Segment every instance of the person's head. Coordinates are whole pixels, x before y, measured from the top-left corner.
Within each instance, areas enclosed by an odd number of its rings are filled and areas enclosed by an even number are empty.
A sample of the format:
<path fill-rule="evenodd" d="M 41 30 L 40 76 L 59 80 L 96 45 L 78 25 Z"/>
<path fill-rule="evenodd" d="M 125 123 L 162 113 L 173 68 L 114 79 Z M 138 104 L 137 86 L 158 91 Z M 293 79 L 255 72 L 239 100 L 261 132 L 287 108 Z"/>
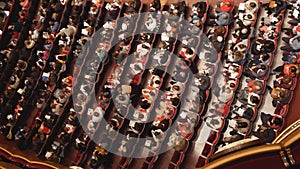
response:
<path fill-rule="evenodd" d="M 201 13 L 202 12 L 201 8 L 197 8 L 196 12 L 197 10 L 197 13 Z"/>
<path fill-rule="evenodd" d="M 178 15 L 178 11 L 179 10 L 175 9 L 173 10 L 173 14 L 177 16 Z"/>
<path fill-rule="evenodd" d="M 245 122 L 238 122 L 237 124 L 237 128 L 245 128 L 249 125 Z"/>
<path fill-rule="evenodd" d="M 176 97 L 177 98 L 172 98 L 170 99 L 172 103 L 174 106 L 178 106 L 180 102 L 180 99 Z"/>
<path fill-rule="evenodd" d="M 282 90 L 279 91 L 279 96 L 281 97 L 285 97 L 285 92 Z"/>
<path fill-rule="evenodd" d="M 144 109 L 148 109 L 151 105 L 151 100 L 145 99 L 144 98 L 141 102 L 140 106 Z"/>
<path fill-rule="evenodd" d="M 190 55 L 194 54 L 193 53 L 193 50 L 191 48 L 187 48 L 186 53 Z"/>
<path fill-rule="evenodd" d="M 250 5 L 250 7 L 255 8 L 256 7 L 256 3 L 254 2 L 252 2 L 248 5 Z"/>
<path fill-rule="evenodd" d="M 282 126 L 283 123 L 282 119 L 278 118 L 274 118 L 274 120 L 272 120 L 272 122 L 273 124 L 278 126 Z"/>
<path fill-rule="evenodd" d="M 202 78 L 200 80 L 200 84 L 203 85 L 206 83 L 206 79 Z"/>
<path fill-rule="evenodd" d="M 235 72 L 239 72 L 239 67 L 234 67 L 233 71 Z"/>
<path fill-rule="evenodd" d="M 230 88 L 235 88 L 236 87 L 235 83 L 231 83 L 229 84 Z"/>
<path fill-rule="evenodd" d="M 225 19 L 229 18 L 228 17 L 226 14 L 222 14 L 222 18 Z"/>
<path fill-rule="evenodd" d="M 201 22 L 200 21 L 196 21 L 198 22 L 195 22 L 195 26 L 200 27 L 201 26 Z"/>
<path fill-rule="evenodd" d="M 266 66 L 265 65 L 261 65 L 261 68 L 262 70 L 266 70 Z"/>
<path fill-rule="evenodd" d="M 158 85 L 160 84 L 160 80 L 155 80 L 154 83 Z"/>
<path fill-rule="evenodd" d="M 184 77 L 186 76 L 186 72 L 182 71 L 179 73 L 179 77 L 185 78 Z"/>
<path fill-rule="evenodd" d="M 232 136 L 233 136 L 238 134 L 239 133 L 235 130 L 233 130 L 228 133 Z"/>
<path fill-rule="evenodd" d="M 225 4 L 225 6 L 230 7 L 231 7 L 231 3 L 228 1 L 226 1 Z"/>
<path fill-rule="evenodd" d="M 277 88 L 273 88 L 271 92 L 271 94 L 270 94 L 273 99 L 278 99 L 280 96 L 280 92 Z"/>
<path fill-rule="evenodd" d="M 247 17 L 247 19 L 253 19 L 252 15 L 250 14 L 248 14 Z"/>
<path fill-rule="evenodd" d="M 234 53 L 234 57 L 238 59 L 243 59 L 244 55 L 241 51 L 237 51 Z"/>
<path fill-rule="evenodd" d="M 257 85 L 254 86 L 255 90 L 261 90 L 261 86 Z"/>
<path fill-rule="evenodd" d="M 248 29 L 247 28 L 243 28 L 241 31 L 242 34 L 247 34 L 248 33 Z"/>
<path fill-rule="evenodd" d="M 221 34 L 225 32 L 225 28 L 222 26 L 218 26 L 215 30 L 215 31 L 217 34 Z"/>
<path fill-rule="evenodd" d="M 290 69 L 290 70 L 292 73 L 296 73 L 297 72 L 297 68 L 294 66 L 293 65 Z"/>
<path fill-rule="evenodd" d="M 260 101 L 258 97 L 256 96 L 251 96 L 250 99 L 251 102 L 255 104 L 258 104 Z"/>
<path fill-rule="evenodd" d="M 267 54 L 262 54 L 261 53 L 260 58 L 262 61 L 266 61 L 271 57 Z"/>
<path fill-rule="evenodd" d="M 221 43 L 222 41 L 223 43 L 224 38 L 222 36 L 218 36 L 217 39 L 217 41 Z"/>
<path fill-rule="evenodd" d="M 180 140 L 176 141 L 176 143 L 175 148 L 174 146 L 175 151 L 179 151 L 180 152 L 186 149 L 188 145 L 188 141 L 186 139 L 182 138 Z"/>
<path fill-rule="evenodd" d="M 216 119 L 212 119 L 210 122 L 211 125 L 218 125 L 219 123 L 220 122 Z"/>

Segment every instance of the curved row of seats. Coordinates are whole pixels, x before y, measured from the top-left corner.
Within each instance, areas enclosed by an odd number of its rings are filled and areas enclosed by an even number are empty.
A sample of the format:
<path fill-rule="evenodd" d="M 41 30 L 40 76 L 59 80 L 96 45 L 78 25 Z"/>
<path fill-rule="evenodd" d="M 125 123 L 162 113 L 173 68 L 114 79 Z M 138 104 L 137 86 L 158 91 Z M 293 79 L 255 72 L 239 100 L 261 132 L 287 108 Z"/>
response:
<path fill-rule="evenodd" d="M 167 58 L 165 62 L 163 62 L 163 65 L 159 64 L 159 65 L 163 66 L 159 69 L 151 69 L 154 71 L 149 71 L 150 74 L 146 78 L 141 81 L 131 82 L 135 84 L 133 85 L 138 85 L 142 83 L 145 84 L 142 86 L 146 86 L 142 90 L 143 95 L 144 99 L 148 98 L 148 101 L 153 102 L 155 97 L 157 97 L 159 93 L 158 92 L 160 87 L 163 82 L 164 76 L 166 75 L 165 71 L 167 71 L 171 58 L 171 54 L 173 53 L 175 46 L 175 42 L 173 41 L 167 40 L 162 37 L 158 36 L 160 40 L 154 47 L 154 48 L 162 46 L 162 48 L 157 51 L 149 51 L 148 56 L 149 57 L 151 53 L 154 53 L 154 58 L 157 56 L 160 57 L 165 57 Z M 139 121 L 144 121 L 150 118 L 153 105 L 149 107 L 140 106 L 142 107 L 137 108 L 136 107 L 133 113 L 134 114 L 127 114 L 129 117 L 132 116 L 134 120 L 129 122 L 133 128 L 136 125 L 135 120 L 137 120 L 136 122 Z M 127 134 L 132 135 L 132 136 L 137 134 L 140 135 L 144 132 L 145 128 L 145 125 L 141 124 L 140 128 L 137 131 L 130 127 L 126 131 Z M 148 64 L 159 63 L 159 61 L 150 57 L 149 59 L 145 59 L 145 65 Z M 171 26 L 171 21 L 170 23 L 169 18 L 165 18 L 165 22 L 160 26 L 166 25 L 165 26 Z M 126 74 L 126 77 L 129 78 L 134 76 L 134 74 L 130 75 Z M 168 50 L 171 52 L 166 54 L 162 51 L 167 51 Z M 138 73 L 138 76 L 143 76 L 143 73 Z M 162 44 L 169 44 L 169 46 L 165 46 Z M 129 160 L 124 158 L 123 161 L 127 161 Z M 125 168 L 126 163 L 121 163 L 123 164 Z M 121 146 L 130 146 L 125 144 Z M 126 153 L 134 153 L 132 152 L 123 152 Z M 153 17 L 149 15 L 150 16 L 152 20 L 154 18 Z M 131 148 L 127 147 L 128 151 Z M 125 109 L 126 113 L 129 111 Z M 136 145 L 129 145 L 134 147 Z M 156 73 L 160 73 L 158 74 L 156 76 Z M 122 124 L 119 125 L 122 127 Z M 137 150 L 132 149 L 135 151 Z M 158 22 L 160 21 L 155 21 Z M 162 32 L 165 33 L 167 32 Z M 122 140 L 125 141 L 127 140 Z"/>
<path fill-rule="evenodd" d="M 218 140 L 224 145 L 224 142 L 229 144 L 238 140 L 249 137 L 253 134 L 254 130 L 254 126 L 256 122 L 260 117 L 258 111 L 258 109 L 261 104 L 260 102 L 262 101 L 261 97 L 264 93 L 266 88 L 266 81 L 262 79 L 268 79 L 268 73 L 266 72 L 265 76 L 260 75 L 256 77 L 245 73 L 245 76 L 252 78 L 246 81 L 247 78 L 243 78 L 241 87 L 240 92 L 234 102 L 234 103 L 230 109 L 230 113 L 228 119 L 230 119 L 229 122 L 228 127 L 224 133 L 224 136 L 222 136 L 222 140 Z M 254 41 L 252 47 L 249 51 L 250 57 L 246 64 L 244 68 L 246 71 L 244 72 L 250 72 L 252 71 L 247 69 L 249 69 L 249 63 L 256 61 L 256 58 L 254 54 L 252 54 L 253 49 L 255 45 L 253 45 L 256 41 Z M 258 63 L 261 64 L 267 63 L 270 67 L 272 64 L 272 58 L 274 58 L 274 54 L 272 54 L 276 49 L 276 43 L 274 43 L 274 47 L 270 53 L 263 53 L 271 57 L 266 61 L 268 62 Z M 260 101 L 255 103 L 251 103 L 248 96 L 252 94 L 255 98 L 256 96 Z M 281 22 L 275 22 L 274 25 L 274 30 L 278 31 L 281 26 Z M 267 35 L 264 34 L 259 33 L 256 35 L 258 40 L 262 38 L 265 40 L 270 40 L 263 37 Z M 264 26 L 263 19 L 261 19 L 262 23 L 257 27 L 260 28 Z M 282 12 L 277 17 L 284 17 L 284 11 L 280 11 Z M 262 16 L 266 13 L 264 9 L 261 13 Z M 272 40 L 277 41 L 276 36 Z M 241 124 L 244 123 L 248 125 L 242 126 Z M 252 87 L 254 86 L 260 86 L 258 87 Z M 258 62 L 262 60 L 257 60 Z"/>
<path fill-rule="evenodd" d="M 249 28 L 254 26 L 256 22 L 256 15 L 258 11 L 259 7 L 259 2 L 253 1 L 256 5 L 255 7 L 247 8 L 239 10 L 234 17 L 238 20 L 236 21 L 229 40 L 230 42 L 225 50 L 224 63 L 220 70 L 222 73 L 220 77 L 219 75 L 216 84 L 212 86 L 212 93 L 214 94 L 211 100 L 211 108 L 209 108 L 209 114 L 206 114 L 204 119 L 205 121 L 205 126 L 208 126 L 207 130 L 210 130 L 207 140 L 204 146 L 201 154 L 196 165 L 196 167 L 202 166 L 208 162 L 210 156 L 214 153 L 215 149 L 215 145 L 217 144 L 223 130 L 225 126 L 225 120 L 228 115 L 229 107 L 234 99 L 234 94 L 238 88 L 239 83 L 243 68 L 243 61 L 239 65 L 236 60 L 231 59 L 235 53 L 235 52 L 239 52 L 241 58 L 245 58 L 247 54 L 246 51 L 250 46 L 251 34 L 251 30 L 247 29 L 248 32 L 243 36 L 241 36 L 241 28 Z M 241 50 L 235 49 L 241 45 L 245 49 Z M 249 13 L 253 17 L 249 20 L 246 18 Z M 251 1 L 245 1 L 248 3 Z"/>
<path fill-rule="evenodd" d="M 99 125 L 100 120 L 104 114 L 104 110 L 102 110 L 103 107 L 105 110 L 105 105 L 102 105 L 102 108 L 100 106 L 96 108 L 98 119 L 97 121 L 93 120 L 96 119 L 95 114 L 93 108 L 88 108 L 93 112 L 91 113 L 85 114 L 84 110 L 82 111 L 82 115 L 86 117 L 85 120 L 86 121 L 88 126 L 84 131 L 88 131 L 93 139 L 97 139 L 92 135 L 98 130 L 100 123 Z M 137 17 L 137 15 L 132 15 L 132 14 L 141 12 L 142 8 L 143 7 L 138 4 L 134 4 L 134 3 L 129 4 L 125 3 L 120 10 L 119 16 L 125 15 L 125 19 L 130 19 L 131 15 L 133 16 L 131 17 Z M 127 40 L 127 41 L 120 36 L 118 36 L 124 34 L 125 29 L 123 32 L 118 29 L 119 32 L 113 32 L 113 34 L 111 38 L 112 40 L 110 41 L 114 42 L 113 39 L 115 38 L 119 43 L 116 48 L 112 48 L 112 51 L 120 50 L 117 48 L 120 47 L 126 48 L 126 50 L 121 52 L 128 53 L 129 53 L 132 41 L 132 39 Z M 136 26 L 137 28 L 137 23 L 135 22 L 130 22 L 126 25 L 129 29 L 131 26 L 131 30 L 128 30 L 128 34 L 130 32 L 134 33 Z M 101 72 L 102 68 L 100 68 L 99 74 L 96 80 L 96 83 L 101 82 L 103 81 L 100 80 Z M 100 43 L 99 48 L 103 48 L 103 46 L 105 46 L 105 43 L 111 43 L 109 40 L 108 41 L 103 43 L 103 42 Z M 96 86 L 96 94 L 95 92 L 96 97 L 100 95 L 101 94 L 101 90 L 97 91 L 98 86 L 97 88 Z M 95 105 L 96 101 L 96 100 L 91 99 L 93 105 L 97 106 L 97 104 Z M 116 26 L 116 27 L 120 27 L 120 22 L 115 22 Z M 117 67 L 122 67 L 118 65 L 117 65 L 113 68 L 114 73 Z M 96 50 L 95 57 L 100 57 Z M 105 63 L 104 59 L 101 64 L 105 65 Z M 128 44 L 122 44 L 122 42 L 126 42 Z M 87 146 L 91 145 L 88 141 Z M 80 156 L 84 157 L 85 153 Z M 108 48 L 109 50 L 109 46 L 106 46 Z M 108 22 L 112 22 L 110 21 L 108 20 Z M 125 34 L 125 38 L 127 38 Z M 113 75 L 110 77 L 114 77 Z M 109 85 L 113 85 L 115 84 L 111 84 Z M 119 18 L 117 17 L 118 18 L 113 18 L 115 19 Z M 104 26 L 105 28 L 105 23 Z M 133 37 L 128 37 L 131 38 Z M 114 45 L 116 44 L 111 44 Z M 120 46 L 123 45 L 125 46 Z"/>
<path fill-rule="evenodd" d="M 15 1 L 11 0 L 13 1 L 4 1 L 0 4 L 1 6 L 0 12 L 1 16 L 0 21 L 0 39 L 2 39 L 2 35 L 5 30 L 8 23 L 10 19 L 13 8 Z"/>

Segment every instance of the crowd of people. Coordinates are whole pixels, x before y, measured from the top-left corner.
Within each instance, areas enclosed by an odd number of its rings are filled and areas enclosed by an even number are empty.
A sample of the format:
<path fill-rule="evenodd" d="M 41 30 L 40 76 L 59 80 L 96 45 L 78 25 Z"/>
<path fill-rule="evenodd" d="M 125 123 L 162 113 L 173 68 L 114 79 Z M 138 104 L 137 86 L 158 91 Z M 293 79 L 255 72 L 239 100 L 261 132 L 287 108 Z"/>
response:
<path fill-rule="evenodd" d="M 8 1 L 2 1 L 0 4 L 0 36 L 2 36 L 3 32 L 8 21 L 11 13 L 12 12 L 11 7 L 13 6 L 12 1 L 6 0 Z"/>
<path fill-rule="evenodd" d="M 245 80 L 236 98 L 237 102 L 230 110 L 229 116 L 231 129 L 227 129 L 229 135 L 225 135 L 220 144 L 223 146 L 236 141 L 253 136 L 257 137 L 268 143 L 273 141 L 283 126 L 284 118 L 279 113 L 273 112 L 263 113 L 265 112 L 258 112 L 261 106 L 275 106 L 280 105 L 281 107 L 287 104 L 291 98 L 290 91 L 280 88 L 278 85 L 273 88 L 268 85 L 267 82 L 271 75 L 276 74 L 275 72 L 280 72 L 280 74 L 276 76 L 277 78 L 282 77 L 288 78 L 284 73 L 281 66 L 272 70 L 272 66 L 275 55 L 278 40 L 280 33 L 280 29 L 285 10 L 286 7 L 290 8 L 285 1 L 272 1 L 262 6 L 262 18 L 258 23 L 259 32 L 257 32 L 256 38 L 251 46 L 249 54 L 243 58 Z M 265 95 L 268 90 L 273 100 L 272 104 L 262 103 L 262 99 Z M 281 82 L 288 84 L 292 82 L 292 79 L 282 80 Z M 286 47 L 282 47 L 281 49 L 286 49 Z M 282 111 L 279 107 L 278 111 Z M 287 66 L 287 71 L 290 71 Z M 235 122 L 231 123 L 233 119 Z"/>
<path fill-rule="evenodd" d="M 248 137 L 254 136 L 271 143 L 284 124 L 284 114 L 282 110 L 291 100 L 296 79 L 299 73 L 299 62 L 298 55 L 300 48 L 298 16 L 300 5 L 296 2 L 292 5 L 282 0 L 272 0 L 262 7 L 262 19 L 258 21 L 258 30 L 254 32 L 261 3 L 256 0 L 247 0 L 236 8 L 233 0 L 223 0 L 217 4 L 211 15 L 207 17 L 208 1 L 201 1 L 193 4 L 190 17 L 187 13 L 185 1 L 173 4 L 166 8 L 161 6 L 160 1 L 154 0 L 147 8 L 138 0 L 126 2 L 119 1 L 107 2 L 95 0 L 43 0 L 39 3 L 27 0 L 0 2 L 0 29 L 5 37 L 0 39 L 7 46 L 0 51 L 0 79 L 8 79 L 0 89 L 3 93 L 0 98 L 1 110 L 1 131 L 7 139 L 16 141 L 21 150 L 31 148 L 40 156 L 47 160 L 60 164 L 67 155 L 65 147 L 71 147 L 75 149 L 73 164 L 82 165 L 88 164 L 90 168 L 99 168 L 107 159 L 112 149 L 126 156 L 145 150 L 150 156 L 166 147 L 175 149 L 168 167 L 175 168 L 180 166 L 192 141 L 197 137 L 197 130 L 202 122 L 211 130 L 196 167 L 204 165 L 218 148 Z M 287 37 L 281 38 L 286 45 L 280 48 L 283 52 L 282 60 L 283 64 L 275 68 L 272 67 L 286 7 L 288 12 L 290 28 L 283 28 Z M 272 100 L 272 105 L 276 108 L 275 112 L 257 112 L 267 91 Z M 159 156 L 153 156 L 143 160 L 143 166 L 153 166 Z M 9 18 L 7 12 L 11 6 L 18 6 L 16 18 Z M 123 156 L 119 161 L 119 167 L 127 167 L 132 159 Z M 134 149 L 138 144 L 137 138 L 146 138 L 143 149 Z M 277 76 L 272 85 L 267 84 L 270 75 Z M 137 15 L 145 11 L 151 11 L 144 18 Z M 148 32 L 163 32 L 157 33 L 142 33 L 135 35 L 136 30 Z M 86 47 L 90 42 L 98 45 Z M 93 143 L 95 137 L 101 144 Z M 186 17 L 189 25 L 183 24 Z M 127 137 L 119 137 L 119 132 Z M 8 74 L 2 73 L 11 68 Z M 121 17 L 123 22 L 116 22 Z M 33 118 L 27 113 L 34 113 Z M 211 91 L 212 99 L 208 100 Z M 27 23 L 31 26 L 23 28 Z M 205 25 L 208 29 L 203 33 Z M 16 59 L 14 64 L 11 59 Z M 220 75 L 215 74 L 220 70 Z M 209 106 L 208 112 L 204 111 Z M 94 33 L 100 28 L 100 32 Z"/>

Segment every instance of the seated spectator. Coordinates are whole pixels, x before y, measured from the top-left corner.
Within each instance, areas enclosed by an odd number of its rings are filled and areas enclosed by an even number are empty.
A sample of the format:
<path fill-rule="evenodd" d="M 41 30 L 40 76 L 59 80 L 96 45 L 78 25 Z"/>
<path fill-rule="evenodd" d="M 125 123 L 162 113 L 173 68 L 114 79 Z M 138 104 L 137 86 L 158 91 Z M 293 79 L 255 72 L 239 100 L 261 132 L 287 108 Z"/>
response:
<path fill-rule="evenodd" d="M 228 54 L 227 58 L 228 56 L 227 60 L 230 62 L 241 64 L 243 64 L 246 60 L 246 56 L 243 52 L 239 51 L 232 52 L 234 51 L 229 50 L 227 54 Z"/>
<path fill-rule="evenodd" d="M 222 26 L 226 26 L 230 24 L 231 18 L 229 13 L 225 12 L 221 12 L 217 14 L 217 20 L 215 21 L 217 25 Z"/>
<path fill-rule="evenodd" d="M 208 76 L 205 76 L 197 74 L 193 76 L 196 78 L 195 81 L 195 85 L 197 85 L 200 90 L 205 91 L 208 89 L 211 84 L 210 79 Z"/>
<path fill-rule="evenodd" d="M 276 79 L 273 81 L 274 87 L 277 87 L 285 89 L 290 89 L 293 83 L 292 78 L 287 75 L 281 74 L 280 75 L 276 75 Z"/>
<path fill-rule="evenodd" d="M 218 12 L 222 11 L 220 12 L 232 12 L 232 11 L 234 7 L 234 1 L 232 0 L 224 0 L 222 1 L 217 3 L 217 7 L 216 11 Z"/>
<path fill-rule="evenodd" d="M 106 160 L 108 153 L 106 150 L 99 146 L 96 146 L 94 152 L 93 150 L 93 155 L 91 160 L 90 163 L 90 167 L 93 169 L 99 168 Z"/>
<path fill-rule="evenodd" d="M 60 36 L 64 36 L 71 37 L 72 34 L 73 36 L 76 31 L 76 28 L 74 26 L 70 25 L 68 25 L 67 28 L 65 28 L 61 29 L 59 33 L 55 36 L 57 37 Z"/>
<path fill-rule="evenodd" d="M 281 0 L 271 0 L 268 5 L 267 8 L 269 16 L 272 13 L 274 13 L 275 16 L 279 15 L 282 10 L 286 9 L 287 4 L 286 3 L 285 1 Z"/>
<path fill-rule="evenodd" d="M 188 60 L 192 60 L 195 56 L 195 50 L 192 48 L 182 48 L 182 50 L 180 52 L 180 56 L 184 58 L 184 59 L 190 61 Z"/>
<path fill-rule="evenodd" d="M 274 72 L 271 72 L 271 76 L 272 75 L 276 73 L 279 73 L 284 74 L 292 78 L 297 76 L 299 73 L 299 68 L 298 64 L 285 64 L 281 66 L 279 66 L 272 71 Z"/>
<path fill-rule="evenodd" d="M 290 99 L 291 95 L 291 94 L 289 90 L 285 89 L 283 89 L 276 87 L 277 88 L 273 88 L 270 92 L 272 98 L 274 99 L 272 103 L 275 108 L 277 104 L 278 101 L 281 105 L 289 104 L 288 103 Z"/>
<path fill-rule="evenodd" d="M 194 4 L 193 5 L 192 10 L 195 15 L 196 13 L 198 17 L 201 18 L 203 17 L 207 9 L 205 8 L 207 8 L 206 5 L 208 5 L 204 2 L 198 2 Z"/>
<path fill-rule="evenodd" d="M 245 137 L 236 131 L 238 130 L 232 129 L 234 130 L 232 130 L 229 132 L 230 136 L 228 137 L 224 137 L 221 143 L 222 144 L 224 145 L 225 143 L 229 143 L 229 144 L 243 139 Z"/>
<path fill-rule="evenodd" d="M 222 127 L 223 123 L 222 118 L 221 120 L 221 116 L 214 115 L 210 115 L 206 117 L 205 116 L 204 120 L 207 126 L 212 128 L 213 129 L 217 130 Z"/>
<path fill-rule="evenodd" d="M 155 12 L 161 9 L 161 4 L 159 0 L 153 0 L 152 4 L 151 2 L 150 5 L 150 10 L 149 8 L 150 12 Z"/>
<path fill-rule="evenodd" d="M 180 136 L 187 138 L 189 138 L 194 131 L 194 124 L 187 122 L 177 122 L 178 124 L 178 129 Z"/>
<path fill-rule="evenodd" d="M 279 49 L 284 50 L 285 50 L 293 52 L 295 51 L 295 52 L 300 50 L 300 35 L 297 35 L 291 38 L 284 37 L 281 39 L 287 43 L 289 44 L 287 46 L 283 46 Z"/>
<path fill-rule="evenodd" d="M 224 66 L 224 70 L 223 70 L 224 72 L 223 73 L 226 79 L 234 79 L 240 76 L 241 75 L 241 71 L 242 69 L 238 64 L 227 62 L 229 63 L 225 63 Z"/>
<path fill-rule="evenodd" d="M 80 137 L 76 138 L 75 143 L 75 145 L 77 149 L 80 153 L 82 153 L 86 150 L 87 146 L 86 148 L 88 140 L 89 137 L 86 135 L 81 135 Z"/>
<path fill-rule="evenodd" d="M 240 117 L 237 117 L 232 119 L 236 121 L 236 126 L 235 126 L 237 131 L 243 134 L 246 134 L 249 130 L 251 126 L 250 125 L 250 121 L 248 119 Z"/>
<path fill-rule="evenodd" d="M 114 20 L 116 20 L 118 16 L 120 9 L 120 4 L 121 6 L 120 2 L 115 1 L 112 3 L 106 3 L 108 4 L 104 7 L 108 10 L 108 13 L 105 19 L 109 21 Z"/>
<path fill-rule="evenodd" d="M 298 63 L 298 53 L 296 52 L 292 52 L 290 53 L 286 54 L 288 53 L 283 53 L 282 61 L 284 61 L 284 62 L 289 64 L 294 63 L 294 64 Z"/>
<path fill-rule="evenodd" d="M 256 131 L 252 132 L 252 136 L 253 135 L 257 137 L 267 143 L 270 143 L 275 139 L 276 135 L 274 130 L 270 128 L 266 128 L 261 126 L 258 127 L 260 128 Z"/>
<path fill-rule="evenodd" d="M 247 86 L 248 92 L 253 92 L 257 94 L 263 94 L 264 88 L 264 86 L 262 82 L 258 80 L 253 80 L 247 83 L 249 84 Z"/>
<path fill-rule="evenodd" d="M 261 128 L 269 128 L 273 129 L 278 130 L 282 127 L 283 123 L 283 119 L 279 116 L 275 115 L 275 116 L 261 112 L 261 118 L 262 124 Z"/>
<path fill-rule="evenodd" d="M 268 65 L 270 62 L 271 58 L 269 54 L 265 53 L 258 55 L 252 55 L 252 56 L 251 60 L 256 64 L 261 64 Z"/>
<path fill-rule="evenodd" d="M 269 67 L 263 64 L 256 64 L 253 62 L 249 62 L 246 66 L 246 70 L 245 75 L 253 79 L 255 78 L 262 79 L 267 75 L 268 72 L 269 74 Z"/>
<path fill-rule="evenodd" d="M 259 104 L 260 102 L 260 96 L 257 94 L 253 92 L 251 92 L 249 93 L 247 88 L 245 88 L 239 93 L 238 98 L 238 100 L 242 103 L 247 104 L 251 106 L 255 106 Z"/>
<path fill-rule="evenodd" d="M 254 111 L 253 108 L 249 107 L 244 106 L 246 105 L 240 105 L 242 106 L 237 107 L 239 106 L 234 106 L 233 110 L 231 112 L 234 114 L 238 117 L 240 117 L 250 120 L 252 119 L 254 115 Z M 227 118 L 229 119 L 233 119 L 234 117 L 233 118 L 231 117 Z"/>
<path fill-rule="evenodd" d="M 27 137 L 29 133 L 29 128 L 25 126 L 25 127 L 20 128 L 17 132 L 14 137 L 17 142 L 17 145 L 20 150 L 25 150 L 27 147 Z"/>
<path fill-rule="evenodd" d="M 51 146 L 50 148 L 51 149 L 46 152 L 45 157 L 46 159 L 52 161 L 56 163 L 60 163 L 61 160 L 64 156 L 64 146 L 59 143 L 60 142 L 54 141 Z"/>
<path fill-rule="evenodd" d="M 273 41 L 260 39 L 256 39 L 258 40 L 254 41 L 251 47 L 251 50 L 252 54 L 257 55 L 264 53 L 270 53 L 274 51 L 275 50 L 275 46 Z"/>
<path fill-rule="evenodd" d="M 221 52 L 224 47 L 225 40 L 223 36 L 208 36 L 209 39 L 213 45 L 213 46 L 218 53 Z"/>
<path fill-rule="evenodd" d="M 253 13 L 249 12 L 245 13 L 245 14 L 242 19 L 241 22 L 243 26 L 249 27 L 253 24 L 256 19 L 255 15 Z M 241 25 L 239 22 L 239 21 L 237 22 Z"/>
<path fill-rule="evenodd" d="M 233 35 L 236 39 L 248 39 L 249 36 L 251 32 L 251 28 L 248 26 L 240 25 L 239 28 L 236 29 Z"/>
<path fill-rule="evenodd" d="M 252 13 L 255 13 L 256 12 L 258 8 L 258 4 L 256 3 L 259 3 L 255 0 L 248 0 L 245 2 L 245 6 L 246 10 L 247 10 Z"/>

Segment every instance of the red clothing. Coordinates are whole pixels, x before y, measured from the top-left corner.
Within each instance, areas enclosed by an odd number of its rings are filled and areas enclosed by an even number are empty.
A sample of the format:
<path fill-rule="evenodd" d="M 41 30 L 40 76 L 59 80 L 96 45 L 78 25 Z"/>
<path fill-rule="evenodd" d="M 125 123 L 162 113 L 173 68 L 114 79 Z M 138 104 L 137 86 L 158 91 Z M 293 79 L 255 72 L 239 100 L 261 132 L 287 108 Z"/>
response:
<path fill-rule="evenodd" d="M 223 0 L 222 4 L 220 6 L 220 10 L 223 12 L 231 12 L 233 9 L 234 5 L 234 1 L 232 0 Z M 229 2 L 231 4 L 228 6 L 225 4 L 227 3 Z"/>
<path fill-rule="evenodd" d="M 291 68 L 294 67 L 298 68 L 299 67 L 295 64 L 284 64 L 284 68 L 283 73 L 291 77 L 294 77 L 298 74 L 296 74 L 292 72 L 291 73 Z"/>

